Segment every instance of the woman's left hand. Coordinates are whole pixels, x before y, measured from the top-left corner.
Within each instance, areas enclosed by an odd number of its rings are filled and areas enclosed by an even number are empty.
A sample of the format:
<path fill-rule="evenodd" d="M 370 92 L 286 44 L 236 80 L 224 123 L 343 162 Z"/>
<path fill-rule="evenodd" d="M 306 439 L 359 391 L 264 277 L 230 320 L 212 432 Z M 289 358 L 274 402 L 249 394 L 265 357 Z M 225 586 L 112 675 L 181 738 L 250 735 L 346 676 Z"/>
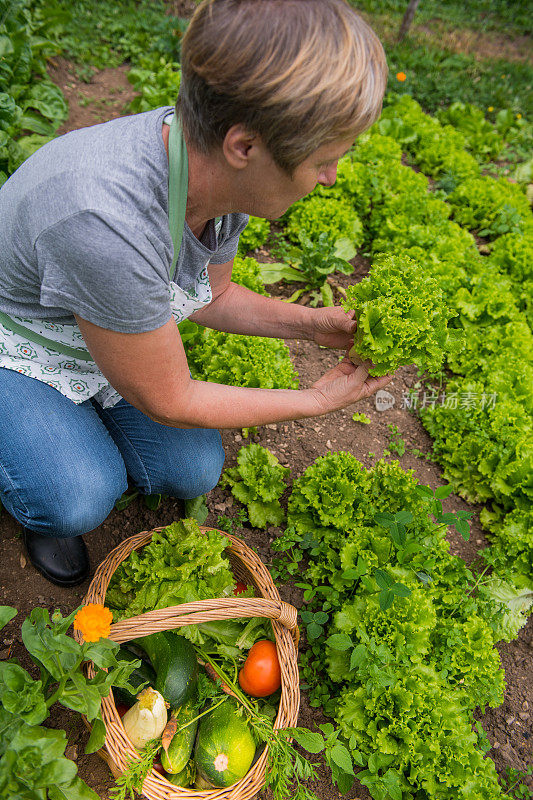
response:
<path fill-rule="evenodd" d="M 336 348 L 344 350 L 349 350 L 353 344 L 353 337 L 358 323 L 353 319 L 354 313 L 353 311 L 347 313 L 339 306 L 317 308 L 310 319 L 311 327 L 309 338 L 320 346 L 331 348 Z"/>

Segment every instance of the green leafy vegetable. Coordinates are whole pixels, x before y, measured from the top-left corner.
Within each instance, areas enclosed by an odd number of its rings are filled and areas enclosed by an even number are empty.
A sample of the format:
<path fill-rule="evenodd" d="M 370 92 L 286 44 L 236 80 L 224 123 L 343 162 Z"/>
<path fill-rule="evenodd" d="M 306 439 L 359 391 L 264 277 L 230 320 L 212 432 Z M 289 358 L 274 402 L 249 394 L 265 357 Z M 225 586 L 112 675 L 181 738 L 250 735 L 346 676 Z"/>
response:
<path fill-rule="evenodd" d="M 130 110 L 133 114 L 149 111 L 165 105 L 174 105 L 178 94 L 181 78 L 180 64 L 156 53 L 140 57 L 137 64 L 128 72 L 128 80 L 139 94 L 134 99 L 130 104 Z"/>
<path fill-rule="evenodd" d="M 452 797 L 501 797 L 494 763 L 484 757 L 483 736 L 472 729 L 474 708 L 502 703 L 504 682 L 494 644 L 502 634 L 496 621 L 505 621 L 507 611 L 485 591 L 484 572 L 474 575 L 460 559 L 451 555 L 444 535 L 448 524 L 461 529 L 466 520 L 461 513 L 443 512 L 442 501 L 450 494 L 451 486 L 432 489 L 421 485 L 396 463 L 379 462 L 369 471 L 348 453 L 331 453 L 316 460 L 295 483 L 289 502 L 288 529 L 273 545 L 291 559 L 290 571 L 305 582 L 308 606 L 301 616 L 307 627 L 308 647 L 302 658 L 302 676 L 309 685 L 311 704 L 324 710 L 336 722 L 340 742 L 347 751 L 334 750 L 340 764 L 347 757 L 362 769 L 356 776 L 376 798 L 414 797 L 421 792 L 436 800 L 444 783 Z"/>
<path fill-rule="evenodd" d="M 247 226 L 240 235 L 238 252 L 242 255 L 260 248 L 267 241 L 270 231 L 270 223 L 265 219 L 250 216 Z"/>
<path fill-rule="evenodd" d="M 370 275 L 354 286 L 348 287 L 346 300 L 343 304 L 345 310 L 354 310 L 358 324 L 354 339 L 354 352 L 363 359 L 371 359 L 373 363 L 370 373 L 374 375 L 384 375 L 395 370 L 400 365 L 413 363 L 434 373 L 441 367 L 446 352 L 458 348 L 460 341 L 459 334 L 448 327 L 448 321 L 455 315 L 443 302 L 442 292 L 434 279 L 421 273 L 417 264 L 409 257 L 391 256 L 381 258 L 373 264 Z"/>
<path fill-rule="evenodd" d="M 226 470 L 221 479 L 221 484 L 230 486 L 233 496 L 247 506 L 249 519 L 251 526 L 265 528 L 268 524 L 279 525 L 283 522 L 284 516 L 279 500 L 286 487 L 284 480 L 289 473 L 289 469 L 281 466 L 277 458 L 269 451 L 258 444 L 253 443 L 241 448 L 237 456 L 237 467 Z"/>
<path fill-rule="evenodd" d="M 312 195 L 292 205 L 287 214 L 286 230 L 289 238 L 298 245 L 303 236 L 313 242 L 318 242 L 321 233 L 326 233 L 332 242 L 336 242 L 340 239 L 349 239 L 354 249 L 354 254 L 361 244 L 363 239 L 363 227 L 358 215 L 349 201 L 332 197 L 324 197 Z"/>
<path fill-rule="evenodd" d="M 152 541 L 139 551 L 134 551 L 121 564 L 111 579 L 106 596 L 106 603 L 112 608 L 116 619 L 123 619 L 148 611 L 200 600 L 233 596 L 236 585 L 228 557 L 223 553 L 229 541 L 215 531 L 209 530 L 202 534 L 195 519 L 183 519 L 153 534 Z M 256 639 L 269 636 L 262 619 L 254 618 L 210 622 L 179 628 L 179 635 L 229 658 L 237 657 L 242 650 L 249 649 Z"/>
<path fill-rule="evenodd" d="M 348 275 L 354 270 L 347 260 L 354 257 L 356 250 L 349 238 L 339 238 L 335 242 L 326 231 L 320 232 L 313 241 L 302 231 L 299 235 L 299 245 L 285 250 L 284 256 L 289 263 L 269 263 L 260 265 L 260 276 L 265 285 L 282 280 L 290 282 L 305 282 L 304 288 L 295 290 L 288 302 L 295 302 L 306 290 L 311 293 L 310 306 L 316 306 L 320 301 L 325 306 L 334 305 L 331 287 L 326 278 L 336 270 Z"/>
<path fill-rule="evenodd" d="M 533 605 L 533 586 L 518 589 L 498 578 L 494 577 L 487 581 L 481 588 L 482 593 L 496 603 L 502 603 L 502 612 L 497 616 L 498 623 L 494 635 L 499 639 L 510 641 L 517 637 L 519 630 L 527 623 L 528 613 Z"/>
<path fill-rule="evenodd" d="M 182 336 L 186 349 L 190 368 L 194 378 L 230 385 L 258 388 L 297 388 L 298 383 L 297 374 L 291 361 L 288 347 L 282 340 L 269 338 L 231 334 L 213 330 L 200 329 L 191 322 L 180 323 L 180 330 L 186 334 Z"/>
<path fill-rule="evenodd" d="M 493 239 L 507 233 L 531 233 L 533 226 L 530 207 L 524 192 L 519 186 L 510 183 L 504 179 L 496 180 L 486 176 L 464 180 L 447 199 L 452 206 L 455 219 L 462 225 L 477 231 L 479 235 Z"/>
<path fill-rule="evenodd" d="M 107 591 L 106 602 L 113 608 L 122 610 L 116 617 L 134 616 L 149 610 L 200 600 L 231 595 L 235 587 L 235 582 L 224 550 L 229 541 L 214 531 L 201 532 L 195 520 L 186 519 L 175 522 L 153 535 L 151 542 L 138 552 L 134 551 L 121 564 L 114 574 Z M 187 627 L 179 633 L 187 635 Z"/>
<path fill-rule="evenodd" d="M 49 80 L 46 70 L 46 58 L 59 52 L 53 21 L 40 14 L 28 0 L 18 0 L 3 4 L 0 19 L 0 186 L 20 165 L 33 152 L 52 138 L 56 130 L 68 115 L 68 108 L 61 89 Z"/>
<path fill-rule="evenodd" d="M 248 257 L 243 257 L 235 256 L 232 274 L 232 281 L 245 287 L 259 294 L 268 296 L 260 276 L 260 264 L 254 258 Z"/>

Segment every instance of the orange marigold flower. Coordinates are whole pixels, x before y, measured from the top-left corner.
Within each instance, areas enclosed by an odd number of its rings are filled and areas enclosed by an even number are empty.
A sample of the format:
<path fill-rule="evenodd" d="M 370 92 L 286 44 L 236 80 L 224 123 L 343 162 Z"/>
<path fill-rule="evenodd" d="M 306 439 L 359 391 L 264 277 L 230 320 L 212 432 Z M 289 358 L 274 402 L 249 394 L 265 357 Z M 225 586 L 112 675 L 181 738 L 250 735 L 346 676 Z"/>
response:
<path fill-rule="evenodd" d="M 81 608 L 76 615 L 74 621 L 74 630 L 81 632 L 85 642 L 95 642 L 102 638 L 107 638 L 110 632 L 110 628 L 112 621 L 112 612 L 104 606 L 99 604 L 89 603 Z"/>
<path fill-rule="evenodd" d="M 398 72 L 396 75 L 397 80 L 401 82 L 403 82 L 405 81 L 407 77 L 405 73 L 403 72 Z"/>

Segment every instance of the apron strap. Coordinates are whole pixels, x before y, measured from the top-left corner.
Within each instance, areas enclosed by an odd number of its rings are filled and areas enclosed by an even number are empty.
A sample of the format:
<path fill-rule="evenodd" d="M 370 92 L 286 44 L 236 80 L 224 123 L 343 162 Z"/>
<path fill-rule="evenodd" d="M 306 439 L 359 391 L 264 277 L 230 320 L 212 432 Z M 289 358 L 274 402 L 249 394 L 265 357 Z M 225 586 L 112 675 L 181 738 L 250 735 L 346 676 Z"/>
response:
<path fill-rule="evenodd" d="M 178 115 L 175 113 L 170 125 L 169 140 L 169 225 L 174 251 L 169 280 L 173 281 L 183 235 L 185 220 L 188 186 L 188 157 L 180 121 Z"/>
<path fill-rule="evenodd" d="M 0 311 L 0 324 L 14 333 L 20 335 L 30 342 L 47 347 L 72 358 L 94 363 L 94 360 L 86 348 L 74 348 L 43 336 L 32 330 L 17 322 L 8 315 Z"/>

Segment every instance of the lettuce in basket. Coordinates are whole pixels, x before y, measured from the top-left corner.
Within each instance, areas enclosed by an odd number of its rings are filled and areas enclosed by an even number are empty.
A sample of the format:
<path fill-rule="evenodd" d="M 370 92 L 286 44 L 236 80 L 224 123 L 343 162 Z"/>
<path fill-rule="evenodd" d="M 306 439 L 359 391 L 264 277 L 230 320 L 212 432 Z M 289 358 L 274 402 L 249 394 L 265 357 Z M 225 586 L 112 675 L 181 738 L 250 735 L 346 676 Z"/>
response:
<path fill-rule="evenodd" d="M 230 541 L 215 531 L 202 532 L 194 519 L 185 519 L 173 523 L 159 532 L 154 533 L 151 542 L 138 551 L 133 551 L 116 570 L 109 584 L 105 602 L 112 609 L 115 620 L 127 618 L 149 611 L 201 600 L 233 596 L 237 584 L 224 551 Z M 196 644 L 215 644 L 218 651 L 227 655 L 235 655 L 242 649 L 248 649 L 256 639 L 266 635 L 264 620 L 236 619 L 183 627 L 176 631 Z"/>

